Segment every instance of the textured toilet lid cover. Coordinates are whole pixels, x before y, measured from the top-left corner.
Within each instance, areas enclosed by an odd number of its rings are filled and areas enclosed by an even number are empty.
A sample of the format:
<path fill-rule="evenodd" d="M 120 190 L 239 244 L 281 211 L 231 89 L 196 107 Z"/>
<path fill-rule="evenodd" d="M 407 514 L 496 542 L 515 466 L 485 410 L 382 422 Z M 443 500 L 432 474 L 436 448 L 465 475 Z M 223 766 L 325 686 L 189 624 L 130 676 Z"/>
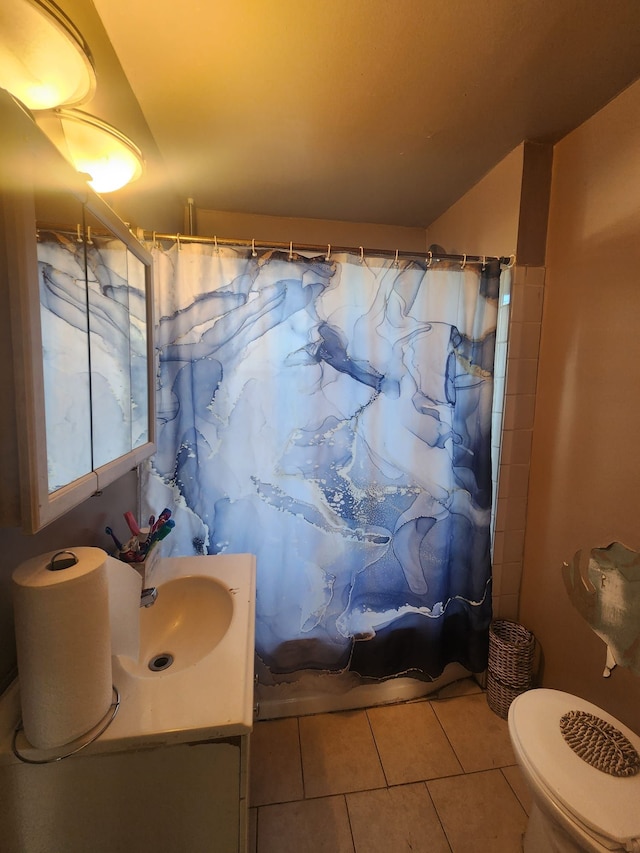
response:
<path fill-rule="evenodd" d="M 597 716 L 584 711 L 572 710 L 563 715 L 560 720 L 560 728 L 565 741 L 583 760 L 600 770 L 615 776 L 625 777 L 635 775 L 640 769 L 640 756 L 629 740 L 619 729 Z"/>

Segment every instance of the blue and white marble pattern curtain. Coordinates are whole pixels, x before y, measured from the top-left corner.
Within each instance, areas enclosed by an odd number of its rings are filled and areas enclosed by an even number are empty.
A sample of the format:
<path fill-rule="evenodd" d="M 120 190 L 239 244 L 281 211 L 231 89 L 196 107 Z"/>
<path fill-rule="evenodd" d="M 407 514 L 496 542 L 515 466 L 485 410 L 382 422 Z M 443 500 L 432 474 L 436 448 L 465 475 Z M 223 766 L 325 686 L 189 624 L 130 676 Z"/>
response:
<path fill-rule="evenodd" d="M 168 555 L 251 552 L 258 555 L 256 653 L 275 678 L 303 670 L 352 671 L 366 678 L 384 678 L 404 673 L 433 679 L 453 660 L 476 672 L 485 668 L 491 607 L 490 525 L 491 503 L 490 424 L 499 267 L 437 263 L 428 270 L 419 262 L 347 255 L 307 258 L 269 251 L 253 258 L 250 251 L 192 244 L 154 250 L 158 327 L 158 451 L 145 472 L 143 494 L 148 511 L 166 504 L 175 508 L 176 529 L 164 543 Z"/>

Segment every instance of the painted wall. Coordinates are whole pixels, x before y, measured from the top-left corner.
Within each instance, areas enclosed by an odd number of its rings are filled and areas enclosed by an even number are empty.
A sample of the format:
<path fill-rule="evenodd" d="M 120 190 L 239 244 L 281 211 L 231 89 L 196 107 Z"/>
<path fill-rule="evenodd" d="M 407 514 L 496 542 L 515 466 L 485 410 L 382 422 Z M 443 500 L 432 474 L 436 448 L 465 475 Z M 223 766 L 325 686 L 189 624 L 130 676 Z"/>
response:
<path fill-rule="evenodd" d="M 374 224 L 312 219 L 300 219 L 197 209 L 194 233 L 201 235 L 243 240 L 270 241 L 286 243 L 303 244 L 324 246 L 330 244 L 335 247 L 358 247 L 408 251 L 426 254 L 425 229 Z"/>
<path fill-rule="evenodd" d="M 467 253 L 480 255 L 507 256 L 516 253 L 524 154 L 524 144 L 521 144 L 492 169 L 487 175 L 427 228 L 427 245 L 436 244 L 453 254 Z"/>
<path fill-rule="evenodd" d="M 638 332 L 640 304 L 640 85 L 638 81 L 555 147 L 546 264 L 546 278 L 525 543 L 520 619 L 538 636 L 543 652 L 542 685 L 575 693 L 608 710 L 636 731 L 640 731 L 640 677 L 618 666 L 609 679 L 602 678 L 606 647 L 570 604 L 560 572 L 563 561 L 569 562 L 576 551 L 606 545 L 616 539 L 640 551 L 640 336 Z"/>

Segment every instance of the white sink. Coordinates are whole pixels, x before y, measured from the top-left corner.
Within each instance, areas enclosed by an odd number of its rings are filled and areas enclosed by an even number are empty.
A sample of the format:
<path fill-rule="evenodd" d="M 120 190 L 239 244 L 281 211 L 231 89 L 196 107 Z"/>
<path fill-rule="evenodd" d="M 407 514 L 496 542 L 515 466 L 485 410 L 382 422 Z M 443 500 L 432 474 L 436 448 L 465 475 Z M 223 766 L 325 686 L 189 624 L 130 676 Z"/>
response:
<path fill-rule="evenodd" d="M 155 603 L 148 608 L 140 608 L 141 632 L 140 653 L 137 660 L 122 656 L 113 657 L 113 681 L 120 694 L 120 708 L 112 724 L 91 747 L 92 751 L 143 745 L 165 744 L 245 734 L 251 731 L 253 723 L 254 636 L 255 628 L 255 557 L 249 554 L 161 558 L 144 586 L 156 586 L 158 593 Z M 173 655 L 173 662 L 165 669 L 155 673 L 148 668 L 151 658 L 167 654 Z"/>
<path fill-rule="evenodd" d="M 157 678 L 161 675 L 171 675 L 197 663 L 211 653 L 225 636 L 232 621 L 234 606 L 234 597 L 228 586 L 213 577 L 204 575 L 188 575 L 169 580 L 157 587 L 158 595 L 154 604 L 140 609 L 140 652 L 137 662 L 125 657 L 120 658 L 123 669 L 137 677 Z"/>

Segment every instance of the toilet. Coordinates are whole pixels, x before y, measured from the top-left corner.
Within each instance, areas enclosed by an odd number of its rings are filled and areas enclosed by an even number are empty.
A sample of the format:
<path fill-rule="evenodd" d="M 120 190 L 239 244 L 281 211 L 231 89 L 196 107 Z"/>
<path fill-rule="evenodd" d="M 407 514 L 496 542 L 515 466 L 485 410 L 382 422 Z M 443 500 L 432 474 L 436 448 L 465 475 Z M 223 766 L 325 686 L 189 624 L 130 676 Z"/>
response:
<path fill-rule="evenodd" d="M 548 689 L 534 689 L 516 696 L 509 709 L 508 726 L 514 753 L 533 795 L 533 803 L 524 840 L 524 853 L 563 853 L 567 851 L 588 851 L 594 853 L 621 851 L 640 853 L 640 772 L 633 776 L 617 777 L 591 766 L 567 744 L 560 729 L 560 719 L 569 711 L 584 711 L 610 723 L 626 737 L 640 755 L 640 738 L 612 716 L 593 704 L 564 692 Z"/>

